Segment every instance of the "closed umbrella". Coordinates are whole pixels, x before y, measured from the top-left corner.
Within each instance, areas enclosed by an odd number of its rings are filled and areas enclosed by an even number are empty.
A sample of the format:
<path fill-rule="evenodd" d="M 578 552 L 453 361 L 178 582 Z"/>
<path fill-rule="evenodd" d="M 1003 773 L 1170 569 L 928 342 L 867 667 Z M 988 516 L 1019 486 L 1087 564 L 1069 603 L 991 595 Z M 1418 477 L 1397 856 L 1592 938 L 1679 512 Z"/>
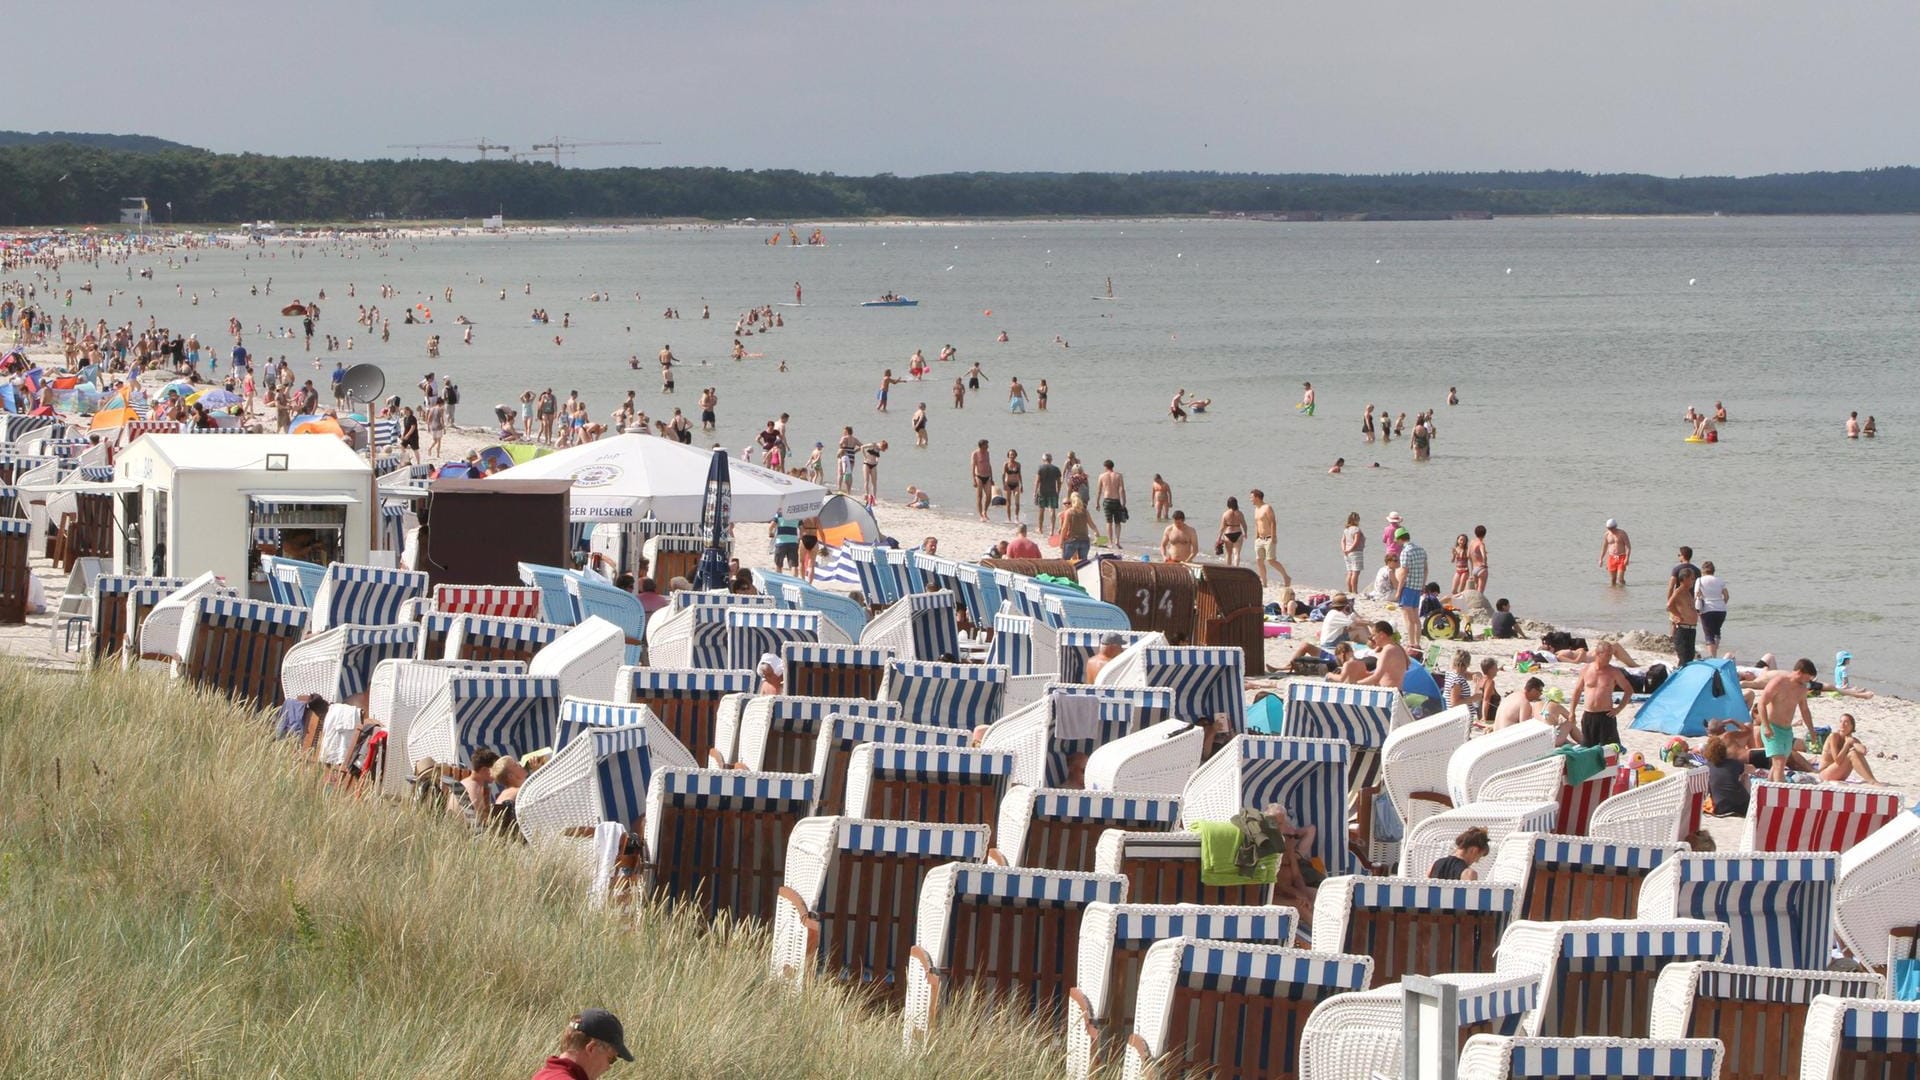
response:
<path fill-rule="evenodd" d="M 708 542 L 697 566 L 695 586 L 700 589 L 720 589 L 728 586 L 728 556 L 725 545 L 730 520 L 731 486 L 728 454 L 723 450 L 715 449 L 711 454 L 701 516 L 701 529 Z"/>

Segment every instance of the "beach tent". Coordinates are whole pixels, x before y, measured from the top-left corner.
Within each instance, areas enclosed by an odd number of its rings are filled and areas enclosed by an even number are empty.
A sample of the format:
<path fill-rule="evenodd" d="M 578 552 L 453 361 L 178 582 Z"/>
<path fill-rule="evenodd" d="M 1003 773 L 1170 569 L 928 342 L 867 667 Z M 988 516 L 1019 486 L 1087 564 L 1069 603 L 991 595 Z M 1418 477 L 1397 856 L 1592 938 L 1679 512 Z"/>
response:
<path fill-rule="evenodd" d="M 1638 709 L 1630 725 L 1632 729 L 1692 737 L 1705 736 L 1707 722 L 1716 719 L 1732 720 L 1751 725 L 1751 716 L 1741 691 L 1738 672 L 1732 660 L 1723 658 L 1697 660 L 1678 668 Z"/>
<path fill-rule="evenodd" d="M 1445 698 L 1440 686 L 1429 669 L 1422 663 L 1410 663 L 1401 685 L 1402 694 L 1410 699 L 1413 695 L 1420 695 L 1423 699 L 1414 710 L 1416 714 L 1422 716 L 1429 715 L 1444 707 Z"/>
<path fill-rule="evenodd" d="M 690 523 L 701 521 L 712 451 L 653 436 L 622 434 L 558 451 L 503 471 L 485 480 L 569 479 L 571 486 L 571 515 L 573 522 L 635 522 L 650 515 L 663 522 Z M 780 515 L 804 518 L 818 513 L 826 493 L 824 487 L 741 461 L 730 462 L 731 490 L 730 516 L 734 521 L 763 522 Z"/>

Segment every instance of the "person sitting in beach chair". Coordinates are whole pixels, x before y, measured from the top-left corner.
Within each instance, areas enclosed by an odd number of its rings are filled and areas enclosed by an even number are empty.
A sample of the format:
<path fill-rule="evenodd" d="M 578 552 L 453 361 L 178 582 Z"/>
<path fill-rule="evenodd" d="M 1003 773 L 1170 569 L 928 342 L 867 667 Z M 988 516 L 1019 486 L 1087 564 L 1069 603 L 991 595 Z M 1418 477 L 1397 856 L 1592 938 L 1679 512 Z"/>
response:
<path fill-rule="evenodd" d="M 472 767 L 467 777 L 460 780 L 459 785 L 466 798 L 466 805 L 461 805 L 457 795 L 450 795 L 449 810 L 463 814 L 471 806 L 476 824 L 482 828 L 501 829 L 512 823 L 512 802 L 528 776 L 525 768 L 512 756 L 503 757 L 491 749 L 481 748 L 471 755 Z"/>
<path fill-rule="evenodd" d="M 1455 880 L 1476 881 L 1480 879 L 1474 867 L 1490 851 L 1491 843 L 1488 831 L 1482 827 L 1475 826 L 1464 831 L 1456 838 L 1452 853 L 1435 861 L 1427 874 L 1428 878 Z"/>

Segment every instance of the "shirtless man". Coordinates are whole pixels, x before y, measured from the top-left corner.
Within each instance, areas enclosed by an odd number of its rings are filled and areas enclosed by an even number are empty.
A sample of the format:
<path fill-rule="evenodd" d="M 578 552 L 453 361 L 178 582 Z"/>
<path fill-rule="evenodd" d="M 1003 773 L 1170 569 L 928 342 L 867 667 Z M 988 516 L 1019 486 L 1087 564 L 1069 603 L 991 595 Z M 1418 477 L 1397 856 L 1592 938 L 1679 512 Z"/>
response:
<path fill-rule="evenodd" d="M 1498 730 L 1524 721 L 1537 720 L 1547 723 L 1556 729 L 1557 745 L 1564 745 L 1572 741 L 1573 721 L 1571 713 L 1561 704 L 1544 700 L 1545 685 L 1541 679 L 1535 677 L 1528 680 L 1521 692 L 1503 698 L 1493 721 L 1493 729 Z"/>
<path fill-rule="evenodd" d="M 1670 574 L 1666 610 L 1669 617 L 1678 664 L 1684 665 L 1695 659 L 1699 617 L 1694 588 L 1700 577 L 1700 570 L 1692 562 L 1692 548 L 1684 546 L 1679 549 L 1680 561 Z"/>
<path fill-rule="evenodd" d="M 1124 477 L 1115 467 L 1112 459 L 1104 460 L 1103 470 L 1097 479 L 1097 492 L 1108 528 L 1110 541 L 1115 550 L 1121 549 L 1121 527 L 1127 516 L 1127 500 Z"/>
<path fill-rule="evenodd" d="M 1303 393 L 1299 408 L 1303 414 L 1310 417 L 1314 414 L 1316 399 L 1315 393 L 1310 382 L 1304 382 L 1303 387 Z"/>
<path fill-rule="evenodd" d="M 1627 533 L 1618 527 L 1616 520 L 1611 518 L 1607 520 L 1598 564 L 1609 572 L 1611 586 L 1625 586 L 1625 573 L 1631 557 L 1631 542 Z"/>
<path fill-rule="evenodd" d="M 1589 747 L 1619 744 L 1618 714 L 1633 692 L 1625 671 L 1613 664 L 1614 645 L 1602 640 L 1594 650 L 1591 660 L 1579 675 L 1570 711 L 1579 716 L 1581 745 Z M 1615 690 L 1623 694 L 1620 704 L 1613 702 Z M 1583 699 L 1588 707 L 1581 711 Z"/>
<path fill-rule="evenodd" d="M 1177 422 L 1183 422 L 1187 420 L 1187 414 L 1183 407 L 1183 401 L 1186 391 L 1182 388 L 1177 390 L 1170 403 L 1170 416 Z"/>
<path fill-rule="evenodd" d="M 1120 654 L 1126 646 L 1126 639 L 1118 633 L 1108 633 L 1102 640 L 1100 649 L 1087 660 L 1082 678 L 1083 683 L 1094 683 L 1098 674 L 1109 662 Z"/>
<path fill-rule="evenodd" d="M 1793 718 L 1796 710 L 1802 719 L 1810 738 L 1813 734 L 1813 724 L 1808 699 L 1809 687 L 1818 671 L 1810 659 L 1801 658 L 1785 676 L 1770 679 L 1761 691 L 1757 703 L 1756 720 L 1762 727 L 1764 748 L 1770 760 L 1769 778 L 1775 782 L 1785 780 L 1790 758 L 1794 750 Z"/>
<path fill-rule="evenodd" d="M 1192 560 L 1198 549 L 1198 537 L 1195 529 L 1186 523 L 1184 511 L 1176 510 L 1173 514 L 1173 521 L 1164 530 L 1160 548 L 1164 561 L 1171 563 L 1186 563 Z"/>
<path fill-rule="evenodd" d="M 1482 525 L 1476 525 L 1468 548 L 1469 570 L 1468 587 L 1485 593 L 1489 574 L 1488 555 L 1485 543 L 1486 527 Z"/>
<path fill-rule="evenodd" d="M 1272 505 L 1266 502 L 1262 489 L 1251 489 L 1250 494 L 1254 509 L 1255 551 L 1255 562 L 1260 572 L 1263 589 L 1268 583 L 1268 565 L 1279 571 L 1284 586 L 1291 587 L 1291 577 L 1285 566 L 1277 558 L 1277 527 L 1276 516 Z"/>
<path fill-rule="evenodd" d="M 1399 688 L 1404 680 L 1409 662 L 1406 651 L 1394 638 L 1393 625 L 1383 619 L 1372 623 L 1369 643 L 1377 655 L 1373 672 L 1360 684 Z"/>
<path fill-rule="evenodd" d="M 980 520 L 987 521 L 993 494 L 993 466 L 989 450 L 989 442 L 985 439 L 980 439 L 971 457 L 971 471 L 976 497 L 976 509 Z"/>

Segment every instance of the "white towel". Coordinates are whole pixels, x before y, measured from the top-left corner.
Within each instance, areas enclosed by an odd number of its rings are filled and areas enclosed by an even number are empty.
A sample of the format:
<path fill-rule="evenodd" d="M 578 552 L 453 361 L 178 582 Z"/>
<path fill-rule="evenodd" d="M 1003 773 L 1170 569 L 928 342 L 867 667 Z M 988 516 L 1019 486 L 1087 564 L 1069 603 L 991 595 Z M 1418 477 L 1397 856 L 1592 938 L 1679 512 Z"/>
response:
<path fill-rule="evenodd" d="M 355 737 L 362 722 L 361 710 L 353 705 L 334 704 L 329 707 L 324 723 L 318 749 L 321 763 L 330 766 L 344 765 L 352 748 Z"/>
<path fill-rule="evenodd" d="M 1079 695 L 1054 695 L 1050 702 L 1053 725 L 1053 736 L 1056 741 L 1097 740 L 1101 734 L 1099 715 L 1100 701 L 1096 698 Z"/>
<path fill-rule="evenodd" d="M 594 860 L 593 881 L 589 897 L 590 907 L 605 908 L 610 898 L 616 868 L 629 831 L 618 822 L 604 821 L 596 826 L 593 841 Z"/>

